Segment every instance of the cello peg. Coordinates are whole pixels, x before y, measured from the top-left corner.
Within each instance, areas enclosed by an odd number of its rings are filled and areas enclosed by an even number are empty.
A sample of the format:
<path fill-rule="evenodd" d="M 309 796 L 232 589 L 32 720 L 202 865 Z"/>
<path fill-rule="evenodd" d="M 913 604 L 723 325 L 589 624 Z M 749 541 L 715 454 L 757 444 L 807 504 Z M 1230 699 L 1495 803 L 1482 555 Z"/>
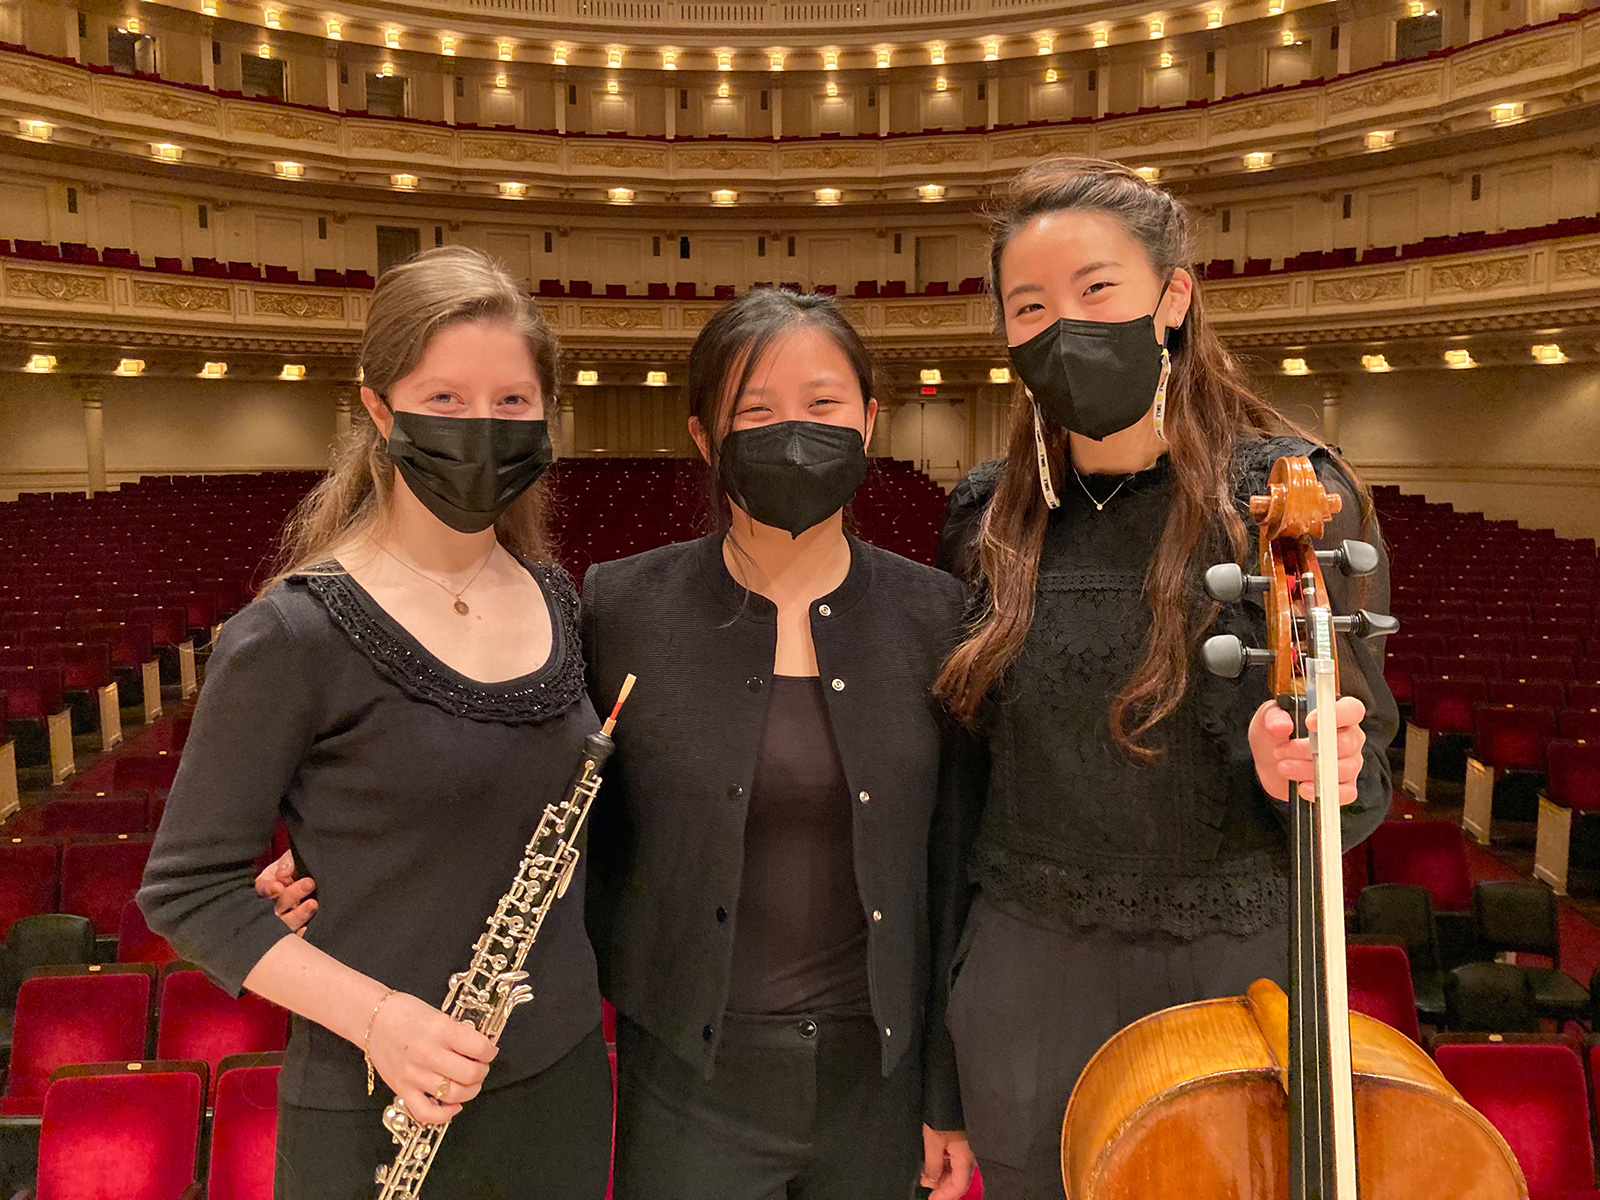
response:
<path fill-rule="evenodd" d="M 1333 627 L 1336 632 L 1346 633 L 1363 640 L 1391 635 L 1399 631 L 1400 623 L 1394 616 L 1387 614 L 1377 614 L 1364 610 L 1358 610 L 1355 614 L 1333 617 Z"/>
<path fill-rule="evenodd" d="M 1217 635 L 1209 638 L 1202 644 L 1202 659 L 1209 672 L 1224 678 L 1238 678 L 1247 667 L 1269 665 L 1274 659 L 1273 651 L 1248 647 L 1235 635 Z"/>
<path fill-rule="evenodd" d="M 1204 573 L 1203 584 L 1208 596 L 1220 603 L 1236 603 L 1243 599 L 1247 591 L 1264 591 L 1271 582 L 1266 577 L 1247 575 L 1240 565 L 1232 563 L 1223 563 L 1210 568 Z"/>
<path fill-rule="evenodd" d="M 1375 547 L 1368 543 L 1356 540 L 1343 540 L 1337 549 L 1316 551 L 1316 556 L 1322 564 L 1337 567 L 1345 576 L 1360 577 L 1369 575 L 1376 571 L 1379 561 L 1378 553 Z"/>

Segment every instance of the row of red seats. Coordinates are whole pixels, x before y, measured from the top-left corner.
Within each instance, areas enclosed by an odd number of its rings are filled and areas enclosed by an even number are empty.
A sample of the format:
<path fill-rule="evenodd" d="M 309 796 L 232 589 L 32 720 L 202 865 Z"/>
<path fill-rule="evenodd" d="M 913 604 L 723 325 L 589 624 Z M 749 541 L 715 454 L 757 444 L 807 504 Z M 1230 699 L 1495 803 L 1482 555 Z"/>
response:
<path fill-rule="evenodd" d="M 375 288 L 375 277 L 368 271 L 315 268 L 312 280 L 301 280 L 298 271 L 278 265 L 258 266 L 254 263 L 235 261 L 222 262 L 210 257 L 194 256 L 186 269 L 182 258 L 156 255 L 153 261 L 153 270 L 169 274 L 186 274 L 202 277 L 287 284 L 313 283 L 317 286 L 368 289 Z M 58 245 L 20 238 L 13 241 L 0 238 L 0 256 L 126 269 L 146 269 L 140 255 L 127 248 L 94 248 L 82 243 L 63 242 Z"/>
<path fill-rule="evenodd" d="M 106 936 L 121 929 L 124 911 L 139 888 L 153 840 L 150 834 L 127 833 L 123 834 L 46 837 L 6 836 L 0 840 L 0 931 L 8 933 L 17 920 L 36 914 L 67 913 L 87 918 L 98 933 Z"/>

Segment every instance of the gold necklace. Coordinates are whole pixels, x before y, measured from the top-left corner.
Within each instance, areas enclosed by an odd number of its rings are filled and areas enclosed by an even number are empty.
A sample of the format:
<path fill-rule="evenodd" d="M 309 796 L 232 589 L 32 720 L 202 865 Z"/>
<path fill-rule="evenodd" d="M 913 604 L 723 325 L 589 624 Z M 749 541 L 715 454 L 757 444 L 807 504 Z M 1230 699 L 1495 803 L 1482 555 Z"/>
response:
<path fill-rule="evenodd" d="M 492 557 L 497 546 L 492 546 L 489 553 L 464 586 L 458 591 L 453 591 L 449 586 L 426 574 L 402 560 L 381 544 L 377 547 L 390 558 L 416 575 L 438 586 L 453 598 L 453 610 L 463 616 L 470 614 L 470 606 L 460 597 L 474 583 Z"/>
<path fill-rule="evenodd" d="M 1098 500 L 1088 488 L 1081 475 L 1073 463 L 1074 474 L 1086 496 L 1090 499 L 1097 511 L 1103 511 L 1105 507 L 1126 484 L 1133 478 L 1135 473 L 1129 473 L 1111 492 L 1104 501 Z"/>

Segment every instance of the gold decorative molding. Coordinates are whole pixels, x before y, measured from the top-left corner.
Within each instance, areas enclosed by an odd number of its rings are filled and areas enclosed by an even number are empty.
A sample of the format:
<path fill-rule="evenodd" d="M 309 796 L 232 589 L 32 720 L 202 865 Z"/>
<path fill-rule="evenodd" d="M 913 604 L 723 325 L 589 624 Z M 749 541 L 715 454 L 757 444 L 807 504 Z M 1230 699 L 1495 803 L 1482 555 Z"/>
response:
<path fill-rule="evenodd" d="M 1314 120 L 1317 115 L 1317 105 L 1313 99 L 1304 98 L 1291 101 L 1224 108 L 1211 118 L 1208 131 L 1214 135 L 1257 130 L 1273 126 Z"/>
<path fill-rule="evenodd" d="M 1435 266 L 1429 270 L 1430 292 L 1477 292 L 1493 288 L 1526 283 L 1529 276 L 1529 258 L 1525 255 Z"/>
<path fill-rule="evenodd" d="M 718 310 L 718 306 L 699 306 L 687 305 L 681 313 L 681 325 L 684 330 L 698 330 L 703 327 Z"/>
<path fill-rule="evenodd" d="M 335 123 L 317 118 L 290 113 L 258 110 L 254 108 L 235 108 L 229 112 L 229 125 L 232 132 L 259 134 L 290 141 L 309 141 L 337 145 L 339 129 Z"/>
<path fill-rule="evenodd" d="M 1571 55 L 1571 40 L 1565 33 L 1526 43 L 1505 46 L 1488 53 L 1467 55 L 1453 63 L 1452 79 L 1457 86 L 1468 85 L 1518 74 L 1541 67 L 1567 63 Z"/>
<path fill-rule="evenodd" d="M 143 279 L 135 277 L 131 282 L 131 301 L 136 306 L 163 308 L 183 312 L 211 312 L 230 313 L 232 309 L 232 297 L 229 289 Z"/>
<path fill-rule="evenodd" d="M 650 170 L 665 171 L 667 164 L 666 150 L 660 147 L 627 145 L 612 145 L 579 143 L 570 148 L 568 157 L 570 165 L 599 166 L 621 170 Z"/>
<path fill-rule="evenodd" d="M 1197 118 L 1152 120 L 1113 126 L 1100 135 L 1099 144 L 1102 149 L 1113 149 L 1127 147 L 1140 148 L 1162 143 L 1197 139 L 1200 135 L 1200 122 Z"/>
<path fill-rule="evenodd" d="M 893 143 L 886 148 L 884 158 L 885 166 L 936 165 L 951 163 L 981 162 L 983 146 L 977 141 L 951 140 L 947 141 L 915 143 Z"/>
<path fill-rule="evenodd" d="M 676 151 L 674 157 L 676 167 L 689 170 L 706 170 L 722 172 L 735 170 L 768 171 L 772 167 L 772 152 L 764 148 L 686 147 Z"/>
<path fill-rule="evenodd" d="M 31 95 L 59 99 L 79 104 L 88 104 L 91 99 L 91 84 L 88 76 L 69 70 L 52 70 L 31 61 L 0 61 L 0 89 L 24 92 Z"/>
<path fill-rule="evenodd" d="M 353 148 L 382 150 L 406 155 L 423 154 L 439 157 L 449 157 L 451 150 L 450 135 L 421 132 L 402 128 L 386 128 L 357 123 L 350 132 L 350 144 Z"/>
<path fill-rule="evenodd" d="M 1291 299 L 1291 285 L 1286 282 L 1239 286 L 1209 286 L 1206 291 L 1206 304 L 1209 309 L 1226 313 L 1254 312 L 1266 308 L 1280 308 L 1289 306 Z"/>
<path fill-rule="evenodd" d="M 1555 277 L 1559 279 L 1583 275 L 1592 276 L 1600 276 L 1600 245 L 1559 250 L 1556 256 Z"/>
<path fill-rule="evenodd" d="M 1440 86 L 1440 74 L 1435 69 L 1402 76 L 1398 78 L 1374 80 L 1353 87 L 1330 89 L 1328 95 L 1328 111 L 1330 115 L 1340 115 L 1360 109 L 1386 107 L 1398 102 L 1438 96 Z"/>
<path fill-rule="evenodd" d="M 873 147 L 822 146 L 786 149 L 780 152 L 780 161 L 783 169 L 822 170 L 852 169 L 871 169 L 876 165 Z"/>
<path fill-rule="evenodd" d="M 1377 275 L 1355 275 L 1314 281 L 1311 304 L 1340 303 L 1361 303 L 1404 298 L 1406 276 L 1404 271 Z"/>
<path fill-rule="evenodd" d="M 8 267 L 5 271 L 5 289 L 8 296 L 29 296 L 55 303 L 72 303 L 80 301 L 108 302 L 108 277 L 57 271 L 36 270 Z"/>
<path fill-rule="evenodd" d="M 1023 135 L 1001 135 L 991 139 L 991 154 L 996 159 L 1019 158 L 1036 159 L 1055 153 L 1087 153 L 1090 141 L 1088 132 L 1080 129 L 1034 131 Z"/>
<path fill-rule="evenodd" d="M 181 93 L 138 87 L 119 87 L 101 83 L 102 108 L 109 111 L 143 114 L 164 122 L 180 122 L 216 128 L 218 121 L 218 108 L 214 101 L 191 99 Z"/>
<path fill-rule="evenodd" d="M 584 329 L 639 330 L 664 330 L 664 313 L 661 307 L 639 308 L 589 306 L 580 306 L 579 315 L 579 326 Z"/>
<path fill-rule="evenodd" d="M 968 324 L 968 305 L 964 302 L 950 304 L 923 304 L 912 307 L 892 306 L 885 307 L 883 324 L 886 329 L 931 329 L 950 326 L 964 326 Z"/>
<path fill-rule="evenodd" d="M 343 320 L 346 315 L 343 295 L 311 292 L 278 292 L 256 291 L 253 295 L 253 310 L 259 314 L 269 314 L 304 320 Z"/>
<path fill-rule="evenodd" d="M 531 162 L 555 165 L 559 160 L 558 146 L 548 142 L 503 137 L 490 139 L 466 135 L 461 138 L 461 149 L 463 158 L 473 160 L 493 160 L 509 162 Z"/>

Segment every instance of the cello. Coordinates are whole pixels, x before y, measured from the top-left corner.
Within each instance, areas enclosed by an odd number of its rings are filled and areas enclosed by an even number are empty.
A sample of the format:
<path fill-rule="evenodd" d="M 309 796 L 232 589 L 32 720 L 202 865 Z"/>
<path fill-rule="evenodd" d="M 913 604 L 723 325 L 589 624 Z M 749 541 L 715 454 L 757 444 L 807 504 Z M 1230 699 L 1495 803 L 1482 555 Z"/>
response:
<path fill-rule="evenodd" d="M 1348 1010 L 1335 715 L 1338 681 L 1335 633 L 1378 638 L 1399 628 L 1394 618 L 1362 611 L 1335 617 L 1329 605 L 1322 568 L 1325 563 L 1355 577 L 1375 571 L 1379 556 L 1371 545 L 1350 540 L 1329 551 L 1314 546 L 1342 499 L 1324 490 L 1308 457 L 1285 457 L 1273 465 L 1266 496 L 1251 497 L 1250 512 L 1259 532 L 1259 575 L 1228 562 L 1208 570 L 1205 589 L 1219 603 L 1236 603 L 1252 592 L 1264 593 L 1268 647 L 1252 649 L 1228 634 L 1209 638 L 1201 650 L 1208 670 L 1236 678 L 1248 667 L 1267 666 L 1272 696 L 1295 719 L 1296 737 L 1311 737 L 1315 800 L 1305 800 L 1293 786 L 1289 803 L 1290 883 L 1288 995 L 1271 980 L 1257 980 L 1244 995 L 1200 1001 L 1154 1013 L 1114 1035 L 1086 1066 L 1066 1108 L 1061 1141 L 1062 1178 L 1068 1200 L 1484 1200 L 1527 1200 L 1527 1186 L 1511 1151 L 1494 1127 L 1463 1100 L 1413 1040 L 1373 1018 Z"/>

